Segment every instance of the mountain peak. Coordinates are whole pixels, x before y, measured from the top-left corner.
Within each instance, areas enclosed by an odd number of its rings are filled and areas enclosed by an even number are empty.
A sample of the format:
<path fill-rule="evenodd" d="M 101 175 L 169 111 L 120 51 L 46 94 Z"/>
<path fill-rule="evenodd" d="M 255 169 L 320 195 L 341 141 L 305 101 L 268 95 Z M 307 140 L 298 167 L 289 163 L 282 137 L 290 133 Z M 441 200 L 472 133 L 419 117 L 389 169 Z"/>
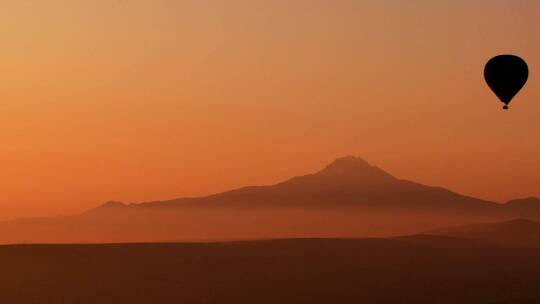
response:
<path fill-rule="evenodd" d="M 340 157 L 336 159 L 331 163 L 327 166 L 327 168 L 334 167 L 353 167 L 351 166 L 361 167 L 370 166 L 370 164 L 362 158 L 351 155 L 347 155 L 347 156 Z"/>
<path fill-rule="evenodd" d="M 335 160 L 318 173 L 318 175 L 324 175 L 348 177 L 352 177 L 356 178 L 360 176 L 368 178 L 375 178 L 394 179 L 392 176 L 379 168 L 371 165 L 363 159 L 358 157 L 349 155 L 349 156 L 340 157 Z"/>

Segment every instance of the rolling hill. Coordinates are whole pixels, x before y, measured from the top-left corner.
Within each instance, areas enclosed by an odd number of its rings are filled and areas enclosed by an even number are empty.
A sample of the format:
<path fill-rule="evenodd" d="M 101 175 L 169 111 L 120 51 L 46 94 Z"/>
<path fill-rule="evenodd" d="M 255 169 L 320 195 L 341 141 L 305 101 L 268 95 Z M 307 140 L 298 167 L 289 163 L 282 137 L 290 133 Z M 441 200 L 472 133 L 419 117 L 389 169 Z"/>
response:
<path fill-rule="evenodd" d="M 442 229 L 434 232 L 435 234 L 470 239 L 477 239 L 486 240 L 498 243 L 516 245 L 527 247 L 536 247 L 540 248 L 540 222 L 526 219 L 515 219 L 509 221 L 490 223 L 474 224 L 457 227 Z"/>

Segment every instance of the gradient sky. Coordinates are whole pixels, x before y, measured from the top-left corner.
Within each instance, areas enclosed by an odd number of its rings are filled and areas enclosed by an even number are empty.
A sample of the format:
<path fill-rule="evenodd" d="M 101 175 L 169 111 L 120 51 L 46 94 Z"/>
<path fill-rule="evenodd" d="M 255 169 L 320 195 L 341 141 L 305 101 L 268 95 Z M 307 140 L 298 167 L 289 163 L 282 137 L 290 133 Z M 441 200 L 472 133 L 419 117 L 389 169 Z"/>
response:
<path fill-rule="evenodd" d="M 263 1 L 257 0 L 187 1 L 143 0 L 3 0 L 0 4 L 0 219 L 19 217 L 76 213 L 111 199 L 132 202 L 207 194 L 245 185 L 275 183 L 291 176 L 313 172 L 339 156 L 355 154 L 401 178 L 447 187 L 465 194 L 498 201 L 527 196 L 540 196 L 540 81 L 535 71 L 540 68 L 539 1 L 404 0 L 400 1 L 362 0 Z M 531 72 L 528 84 L 506 111 L 482 81 L 483 66 L 490 57 L 502 53 L 515 53 L 528 61 Z"/>

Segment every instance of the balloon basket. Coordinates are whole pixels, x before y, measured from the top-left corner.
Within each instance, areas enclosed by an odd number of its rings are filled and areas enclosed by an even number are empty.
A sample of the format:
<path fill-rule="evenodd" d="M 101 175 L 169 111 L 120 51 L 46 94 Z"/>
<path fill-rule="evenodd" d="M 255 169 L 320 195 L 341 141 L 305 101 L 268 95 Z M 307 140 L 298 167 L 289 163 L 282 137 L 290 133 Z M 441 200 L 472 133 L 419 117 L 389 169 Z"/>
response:
<path fill-rule="evenodd" d="M 503 107 L 504 110 L 508 110 L 510 108 L 506 105 L 504 106 Z"/>

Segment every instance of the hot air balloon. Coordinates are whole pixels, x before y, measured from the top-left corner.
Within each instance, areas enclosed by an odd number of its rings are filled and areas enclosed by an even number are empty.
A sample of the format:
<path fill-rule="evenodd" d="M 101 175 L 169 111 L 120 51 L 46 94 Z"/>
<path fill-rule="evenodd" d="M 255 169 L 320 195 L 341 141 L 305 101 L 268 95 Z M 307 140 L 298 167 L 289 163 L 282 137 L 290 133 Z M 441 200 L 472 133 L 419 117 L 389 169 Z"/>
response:
<path fill-rule="evenodd" d="M 489 60 L 486 65 L 484 71 L 484 78 L 488 85 L 495 94 L 504 104 L 503 109 L 508 109 L 508 105 L 514 97 L 524 86 L 528 78 L 529 73 L 527 63 L 520 57 L 513 55 L 499 55 Z"/>

